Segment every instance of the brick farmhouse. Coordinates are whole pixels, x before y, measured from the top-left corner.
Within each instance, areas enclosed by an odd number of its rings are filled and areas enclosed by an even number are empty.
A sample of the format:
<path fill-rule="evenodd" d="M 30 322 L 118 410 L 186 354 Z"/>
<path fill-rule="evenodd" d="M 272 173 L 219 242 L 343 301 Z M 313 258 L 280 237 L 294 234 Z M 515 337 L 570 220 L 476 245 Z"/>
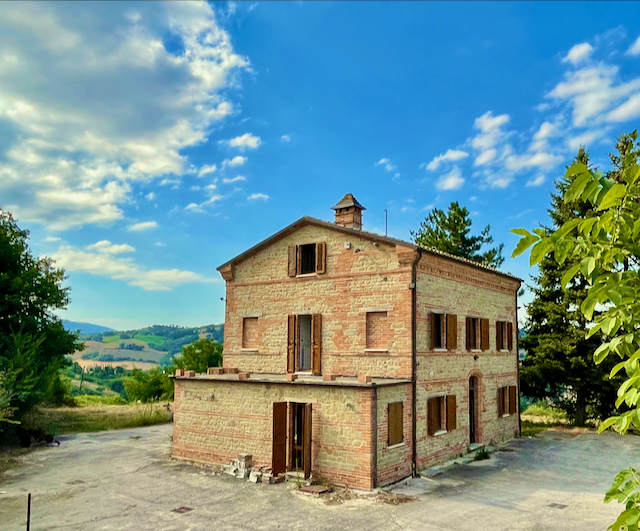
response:
<path fill-rule="evenodd" d="M 227 464 L 241 453 L 252 454 L 254 466 L 270 467 L 275 475 L 292 469 L 338 484 L 365 489 L 387 485 L 428 467 L 466 452 L 471 443 L 498 443 L 519 433 L 517 337 L 516 305 L 520 279 L 472 261 L 362 230 L 362 205 L 349 193 L 335 207 L 335 223 L 304 217 L 218 268 L 226 282 L 226 303 L 223 368 L 209 370 L 207 375 L 188 372 L 175 378 L 173 457 L 206 463 Z"/>

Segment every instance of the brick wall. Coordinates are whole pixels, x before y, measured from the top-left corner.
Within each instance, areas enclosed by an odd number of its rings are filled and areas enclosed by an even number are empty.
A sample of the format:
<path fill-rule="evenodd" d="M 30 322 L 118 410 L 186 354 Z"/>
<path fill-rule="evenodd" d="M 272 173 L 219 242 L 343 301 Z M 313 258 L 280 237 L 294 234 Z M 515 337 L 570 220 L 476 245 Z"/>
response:
<path fill-rule="evenodd" d="M 266 384 L 213 381 L 196 381 L 177 380 L 175 384 L 174 427 L 172 457 L 208 463 L 227 464 L 241 453 L 250 453 L 257 466 L 271 466 L 273 421 L 273 402 L 312 403 L 312 473 L 314 478 L 321 477 L 335 483 L 366 489 L 372 488 L 373 420 L 373 390 L 369 388 L 356 388 L 286 384 Z"/>
<path fill-rule="evenodd" d="M 412 390 L 410 384 L 378 388 L 377 393 L 377 411 L 378 427 L 377 434 L 378 438 L 377 447 L 378 460 L 377 465 L 377 474 L 378 486 L 384 486 L 411 475 L 412 471 Z M 388 405 L 395 402 L 403 402 L 403 443 L 389 447 L 388 442 Z"/>
<path fill-rule="evenodd" d="M 227 281 L 224 351 L 224 366 L 252 372 L 286 373 L 287 345 L 287 315 L 322 313 L 322 372 L 343 375 L 368 374 L 372 376 L 409 378 L 411 374 L 411 265 L 399 259 L 396 246 L 375 243 L 366 239 L 315 226 L 306 226 L 287 236 L 235 266 L 233 280 Z M 322 241 L 327 243 L 326 273 L 312 277 L 290 278 L 287 271 L 289 246 Z M 388 352 L 366 353 L 366 312 L 375 310 L 388 312 Z M 261 338 L 257 353 L 242 350 L 242 323 L 245 316 L 257 316 L 257 334 Z M 345 249 L 345 242 L 351 243 L 350 249 Z"/>
<path fill-rule="evenodd" d="M 497 403 L 497 389 L 502 386 L 517 384 L 516 320 L 515 295 L 518 286 L 517 281 L 438 257 L 425 254 L 418 265 L 417 292 L 417 347 L 418 352 L 417 415 L 417 465 L 419 469 L 447 460 L 466 451 L 469 444 L 469 377 L 476 376 L 480 387 L 476 393 L 477 440 L 487 444 L 512 438 L 517 431 L 517 416 L 498 418 Z M 451 432 L 433 437 L 427 435 L 427 399 L 432 396 L 456 395 L 457 405 L 457 428 Z M 433 350 L 430 345 L 430 313 L 434 310 L 457 315 L 457 348 L 453 350 Z M 489 318 L 490 349 L 479 352 L 466 352 L 465 320 L 467 316 Z M 514 323 L 514 349 L 510 352 L 496 350 L 496 321 L 509 321 Z"/>

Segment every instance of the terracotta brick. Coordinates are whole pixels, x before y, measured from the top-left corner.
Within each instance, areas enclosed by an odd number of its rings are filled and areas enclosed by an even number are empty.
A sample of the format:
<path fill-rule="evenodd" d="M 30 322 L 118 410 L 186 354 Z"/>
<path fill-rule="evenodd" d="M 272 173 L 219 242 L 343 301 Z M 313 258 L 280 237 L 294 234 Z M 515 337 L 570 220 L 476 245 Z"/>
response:
<path fill-rule="evenodd" d="M 369 383 L 372 381 L 372 377 L 368 375 L 363 374 L 359 374 L 361 375 L 358 375 L 358 381 L 361 383 Z"/>
<path fill-rule="evenodd" d="M 246 380 L 250 378 L 251 374 L 252 373 L 246 372 L 239 372 L 238 375 L 238 379 L 241 380 Z"/>
<path fill-rule="evenodd" d="M 217 375 L 224 374 L 224 369 L 221 367 L 209 367 L 207 370 L 207 374 L 213 375 Z"/>
<path fill-rule="evenodd" d="M 236 374 L 240 371 L 239 370 L 238 368 L 228 367 L 224 367 L 224 369 L 223 369 L 225 374 Z"/>
<path fill-rule="evenodd" d="M 322 377 L 323 381 L 335 381 L 336 377 L 334 374 L 326 373 L 326 372 L 322 374 Z"/>
<path fill-rule="evenodd" d="M 286 376 L 286 380 L 292 382 L 298 379 L 298 375 L 293 373 L 288 373 Z"/>

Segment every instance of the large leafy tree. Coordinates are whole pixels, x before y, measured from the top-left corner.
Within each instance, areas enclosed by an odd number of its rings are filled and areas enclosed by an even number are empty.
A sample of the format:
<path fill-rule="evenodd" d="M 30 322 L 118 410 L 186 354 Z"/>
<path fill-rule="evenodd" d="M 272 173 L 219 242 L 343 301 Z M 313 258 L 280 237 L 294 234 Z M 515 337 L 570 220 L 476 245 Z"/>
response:
<path fill-rule="evenodd" d="M 457 202 L 452 202 L 446 213 L 440 209 L 433 209 L 421 223 L 418 232 L 411 231 L 411 236 L 416 244 L 426 248 L 434 248 L 447 253 L 466 258 L 493 267 L 500 267 L 505 259 L 502 255 L 503 244 L 481 252 L 483 246 L 493 244 L 493 238 L 490 234 L 490 225 L 486 226 L 479 235 L 470 235 L 472 223 L 468 209 L 460 206 Z"/>
<path fill-rule="evenodd" d="M 622 382 L 617 391 L 616 407 L 621 409 L 618 415 L 610 418 L 600 424 L 599 432 L 613 426 L 623 435 L 632 426 L 640 430 L 640 416 L 638 408 L 640 396 L 640 299 L 637 295 L 640 291 L 640 169 L 638 162 L 637 132 L 619 138 L 619 164 L 607 175 L 592 170 L 582 163 L 575 163 L 567 170 L 566 177 L 574 176 L 571 184 L 564 194 L 564 201 L 568 203 L 579 199 L 590 202 L 595 208 L 593 216 L 583 219 L 572 219 L 550 234 L 535 228 L 533 234 L 523 228 L 511 231 L 522 237 L 512 255 L 519 255 L 532 245 L 530 260 L 532 267 L 551 254 L 560 267 L 569 259 L 575 264 L 562 276 L 561 283 L 563 287 L 585 278 L 589 286 L 588 294 L 580 306 L 580 311 L 591 325 L 586 337 L 599 335 L 604 342 L 593 353 L 595 364 L 603 364 L 610 357 L 618 362 L 609 375 L 621 374 Z M 605 497 L 605 502 L 616 500 L 625 507 L 610 529 L 637 531 L 640 518 L 640 474 L 631 467 L 620 472 Z"/>
<path fill-rule="evenodd" d="M 534 298 L 527 308 L 528 318 L 524 328 L 526 333 L 519 343 L 527 352 L 521 371 L 521 389 L 524 395 L 540 399 L 552 398 L 555 405 L 564 410 L 575 424 L 584 425 L 589 417 L 603 418 L 611 414 L 615 392 L 615 383 L 607 379 L 612 363 L 598 366 L 592 362 L 593 353 L 602 342 L 596 335 L 586 339 L 587 320 L 579 310 L 588 293 L 588 283 L 583 277 L 577 278 L 567 289 L 561 286 L 561 278 L 576 263 L 574 259 L 569 258 L 560 266 L 551 255 L 544 257 L 539 264 L 539 275 L 532 277 L 535 283 L 531 288 Z M 551 219 L 551 226 L 541 228 L 547 236 L 569 221 L 586 219 L 594 216 L 595 208 L 591 203 L 580 198 L 570 202 L 564 202 L 564 194 L 576 178 L 576 174 L 568 174 L 555 182 L 556 193 L 551 193 L 551 206 L 548 211 Z M 589 155 L 582 147 L 573 162 L 589 167 Z"/>
<path fill-rule="evenodd" d="M 222 344 L 219 343 L 212 339 L 200 339 L 182 348 L 182 356 L 174 358 L 174 362 L 177 367 L 183 369 L 193 370 L 200 373 L 206 373 L 208 367 L 217 367 L 222 365 Z"/>
<path fill-rule="evenodd" d="M 59 370 L 65 363 L 65 356 L 72 353 L 78 348 L 77 335 L 65 330 L 61 321 L 52 311 L 66 308 L 69 301 L 69 288 L 63 288 L 64 271 L 55 267 L 49 258 L 38 259 L 32 255 L 27 243 L 29 232 L 19 228 L 11 213 L 0 209 L 0 371 L 3 375 L 4 396 L 9 398 L 9 407 L 18 419 L 34 405 L 46 398 L 55 388 Z"/>

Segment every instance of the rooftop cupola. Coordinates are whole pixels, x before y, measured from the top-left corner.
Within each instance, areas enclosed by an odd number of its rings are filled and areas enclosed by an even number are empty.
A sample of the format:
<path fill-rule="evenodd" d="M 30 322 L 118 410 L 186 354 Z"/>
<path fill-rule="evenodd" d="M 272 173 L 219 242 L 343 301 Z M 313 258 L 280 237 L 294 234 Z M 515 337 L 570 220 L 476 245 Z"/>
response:
<path fill-rule="evenodd" d="M 362 230 L 362 211 L 366 209 L 359 203 L 351 193 L 347 193 L 339 203 L 332 207 L 335 212 L 335 224 L 344 227 L 358 230 Z"/>

